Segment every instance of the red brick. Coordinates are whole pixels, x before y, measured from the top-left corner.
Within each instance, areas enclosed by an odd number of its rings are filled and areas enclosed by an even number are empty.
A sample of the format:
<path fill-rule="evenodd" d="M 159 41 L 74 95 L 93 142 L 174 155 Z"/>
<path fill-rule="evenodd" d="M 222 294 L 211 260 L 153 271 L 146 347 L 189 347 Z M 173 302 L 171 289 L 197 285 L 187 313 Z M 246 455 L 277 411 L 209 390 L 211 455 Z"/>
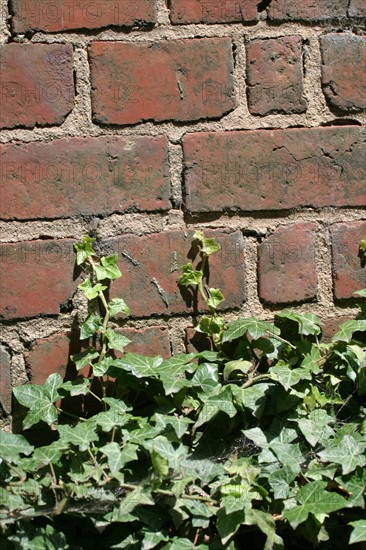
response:
<path fill-rule="evenodd" d="M 343 34 L 329 34 L 320 38 L 321 51 L 322 55 L 322 85 L 324 94 L 331 107 L 345 111 L 354 111 L 366 109 L 366 37 L 352 35 L 348 33 Z"/>
<path fill-rule="evenodd" d="M 169 330 L 165 327 L 161 326 L 155 326 L 153 327 L 147 327 L 142 329 L 128 328 L 124 328 L 120 330 L 122 334 L 131 340 L 131 342 L 125 349 L 126 352 L 134 352 L 143 355 L 154 356 L 161 355 L 165 358 L 169 358 L 171 355 Z"/>
<path fill-rule="evenodd" d="M 192 327 L 186 328 L 185 337 L 186 353 L 194 353 L 203 351 L 208 350 L 212 350 L 213 346 L 211 341 L 208 336 L 202 333 L 196 331 L 196 329 Z"/>
<path fill-rule="evenodd" d="M 317 280 L 315 260 L 315 225 L 310 223 L 300 223 L 286 226 L 281 226 L 259 246 L 258 269 L 260 299 L 268 303 L 286 303 L 307 301 L 316 297 L 317 291 Z"/>
<path fill-rule="evenodd" d="M 288 36 L 279 38 L 255 40 L 247 44 L 247 73 L 249 110 L 253 114 L 264 115 L 275 112 L 288 114 L 295 113 L 303 113 L 306 109 L 306 102 L 303 96 L 302 38 L 298 36 Z"/>
<path fill-rule="evenodd" d="M 12 394 L 11 381 L 11 368 L 10 355 L 3 346 L 0 346 L 0 406 L 2 410 L 6 413 L 10 413 L 11 409 Z"/>
<path fill-rule="evenodd" d="M 141 237 L 130 235 L 115 239 L 108 240 L 109 245 L 119 254 L 121 270 L 124 276 L 113 283 L 112 290 L 113 296 L 123 296 L 130 307 L 133 316 L 146 317 L 157 314 L 161 315 L 183 313 L 194 311 L 194 301 L 190 292 L 186 287 L 179 288 L 177 282 L 181 274 L 180 266 L 191 261 L 190 251 L 193 232 L 189 231 L 186 237 L 184 232 L 174 231 L 167 231 L 159 234 L 152 234 Z M 217 288 L 221 288 L 226 299 L 223 305 L 223 309 L 240 307 L 245 300 L 245 282 L 244 241 L 240 232 L 227 233 L 215 231 L 211 234 L 216 237 L 222 247 L 220 252 L 210 257 L 210 277 L 209 286 Z M 201 300 L 198 309 L 203 310 Z"/>
<path fill-rule="evenodd" d="M 257 21 L 258 15 L 256 3 L 251 0 L 171 0 L 171 11 L 170 13 L 171 21 L 176 24 L 197 23 L 206 23 L 253 22 Z"/>
<path fill-rule="evenodd" d="M 348 13 L 350 17 L 366 17 L 366 3 L 362 0 L 351 0 L 349 7 Z"/>
<path fill-rule="evenodd" d="M 71 361 L 70 356 L 86 349 L 86 341 L 80 343 L 78 330 L 70 333 L 58 333 L 49 337 L 36 340 L 25 357 L 27 366 L 30 372 L 32 383 L 39 384 L 43 384 L 47 377 L 53 373 L 58 373 L 64 378 L 71 379 L 75 377 L 77 373 L 74 363 Z M 166 327 L 156 326 L 142 329 L 125 328 L 119 331 L 131 340 L 131 343 L 126 347 L 126 351 L 133 352 L 145 355 L 162 355 L 165 357 L 170 357 L 170 343 L 169 332 Z M 90 369 L 86 368 L 78 372 L 87 377 L 89 370 Z M 0 359 L 3 358 L 0 351 Z"/>
<path fill-rule="evenodd" d="M 73 61 L 73 50 L 71 45 L 65 44 L 12 44 L 0 45 L 0 81 L 1 93 L 0 128 L 11 128 L 23 127 L 32 128 L 36 126 L 61 125 L 73 107 L 74 101 Z"/>
<path fill-rule="evenodd" d="M 13 219 L 56 218 L 60 217 L 121 212 L 136 210 L 155 211 L 169 208 L 169 176 L 167 160 L 167 142 L 165 137 L 145 137 L 127 138 L 117 136 L 94 138 L 66 138 L 46 143 L 33 143 L 18 145 L 0 145 L 2 196 L 0 215 L 3 219 Z"/>
<path fill-rule="evenodd" d="M 30 31 L 41 30 L 47 32 L 54 32 L 77 29 L 98 29 L 110 26 L 132 26 L 138 23 L 154 23 L 156 18 L 155 0 L 92 0 L 81 0 L 75 1 L 71 0 L 11 0 L 12 11 L 14 15 L 12 20 L 13 28 L 16 33 L 25 33 Z"/>
<path fill-rule="evenodd" d="M 365 153 L 363 142 L 364 128 L 344 126 L 330 128 L 240 131 L 188 134 L 184 139 L 185 189 L 185 207 L 190 212 L 201 212 L 229 210 L 237 211 L 277 210 L 309 206 L 317 207 L 330 206 L 366 206 Z"/>
<path fill-rule="evenodd" d="M 152 43 L 93 42 L 89 51 L 91 71 L 93 118 L 97 123 L 127 125 L 151 120 L 156 121 L 174 120 L 179 121 L 193 121 L 198 119 L 219 117 L 233 109 L 235 104 L 233 77 L 233 59 L 230 39 L 226 38 L 198 39 L 161 41 Z M 218 88 L 222 90 L 223 99 L 217 102 L 217 94 L 211 93 Z"/>
<path fill-rule="evenodd" d="M 366 236 L 366 221 L 355 222 L 339 223 L 331 226 L 333 271 L 334 295 L 336 299 L 345 299 L 354 297 L 353 292 L 366 288 L 366 262 L 364 258 L 360 253 L 359 248 L 360 241 Z"/>
<path fill-rule="evenodd" d="M 6 319 L 36 316 L 40 314 L 47 314 L 54 315 L 60 313 L 60 305 L 66 303 L 72 296 L 76 289 L 78 282 L 73 276 L 75 259 L 72 242 L 67 240 L 53 241 L 40 241 L 24 242 L 13 244 L 4 244 L 0 246 L 0 315 Z"/>
<path fill-rule="evenodd" d="M 270 20 L 289 21 L 317 21 L 333 19 L 346 17 L 349 0 L 272 0 L 269 7 L 268 16 Z"/>

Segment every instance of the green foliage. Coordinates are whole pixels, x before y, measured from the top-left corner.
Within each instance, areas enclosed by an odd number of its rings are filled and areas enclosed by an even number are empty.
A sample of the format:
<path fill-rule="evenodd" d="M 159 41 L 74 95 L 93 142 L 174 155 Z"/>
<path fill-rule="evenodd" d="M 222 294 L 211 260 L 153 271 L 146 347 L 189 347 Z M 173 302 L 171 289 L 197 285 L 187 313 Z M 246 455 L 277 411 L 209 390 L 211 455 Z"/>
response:
<path fill-rule="evenodd" d="M 87 238 L 76 246 L 77 263 L 86 270 L 86 279 L 79 287 L 89 301 L 91 311 L 81 327 L 81 339 L 88 340 L 85 351 L 72 357 L 77 370 L 89 368 L 89 377 L 64 382 L 58 374 L 51 375 L 43 386 L 26 385 L 13 389 L 16 400 L 27 409 L 23 428 L 50 426 L 48 445 L 31 445 L 29 431 L 21 435 L 1 432 L 0 491 L 0 540 L 6 548 L 56 549 L 109 548 L 176 550 L 209 548 L 213 550 L 303 548 L 343 549 L 366 539 L 364 517 L 366 418 L 366 367 L 364 290 L 358 293 L 362 311 L 356 320 L 343 323 L 330 343 L 321 343 L 321 323 L 315 315 L 289 312 L 277 313 L 272 323 L 251 318 L 226 322 L 216 311 L 223 299 L 221 291 L 204 285 L 208 257 L 219 249 L 217 242 L 196 231 L 194 238 L 200 249 L 200 268 L 184 265 L 179 283 L 197 288 L 210 312 L 199 320 L 197 329 L 212 338 L 215 351 L 177 355 L 171 358 L 149 357 L 123 351 L 130 341 L 119 333 L 111 317 L 131 312 L 122 298 L 106 299 L 109 282 L 120 275 L 116 256 L 98 259 L 93 247 L 93 239 Z M 79 417 L 75 412 L 81 399 L 84 404 Z"/>

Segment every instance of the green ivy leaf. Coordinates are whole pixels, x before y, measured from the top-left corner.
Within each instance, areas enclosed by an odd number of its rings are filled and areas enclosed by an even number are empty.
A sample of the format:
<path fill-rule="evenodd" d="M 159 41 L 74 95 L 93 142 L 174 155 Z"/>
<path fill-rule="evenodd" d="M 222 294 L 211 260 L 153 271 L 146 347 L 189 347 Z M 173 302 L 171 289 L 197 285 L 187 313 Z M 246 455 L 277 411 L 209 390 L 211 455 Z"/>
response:
<path fill-rule="evenodd" d="M 260 321 L 254 318 L 249 318 L 247 319 L 241 319 L 230 322 L 225 332 L 224 333 L 222 341 L 225 342 L 229 342 L 241 337 L 248 333 L 253 339 L 257 339 L 266 335 L 280 335 L 280 329 L 271 323 L 264 321 Z"/>
<path fill-rule="evenodd" d="M 245 515 L 243 510 L 242 510 L 227 514 L 226 509 L 222 507 L 217 513 L 217 529 L 221 538 L 223 545 L 227 544 L 237 531 L 245 519 Z"/>
<path fill-rule="evenodd" d="M 59 441 L 55 441 L 48 445 L 40 447 L 35 450 L 32 458 L 38 466 L 46 466 L 59 460 L 64 452 L 69 449 L 69 445 Z"/>
<path fill-rule="evenodd" d="M 354 333 L 359 331 L 364 332 L 366 331 L 366 320 L 348 320 L 342 324 L 339 328 L 338 332 L 334 335 L 332 341 L 335 342 L 341 341 L 342 342 L 350 343 L 352 339 Z"/>
<path fill-rule="evenodd" d="M 26 384 L 13 388 L 13 393 L 20 404 L 30 409 L 36 400 L 37 401 L 45 397 L 44 392 L 42 387 L 34 384 Z"/>
<path fill-rule="evenodd" d="M 220 334 L 223 329 L 225 325 L 225 322 L 223 318 L 217 316 L 213 317 L 203 316 L 196 328 L 196 331 L 202 333 L 212 336 Z"/>
<path fill-rule="evenodd" d="M 202 253 L 206 254 L 208 256 L 217 252 L 221 249 L 221 245 L 217 242 L 215 238 L 206 238 L 202 232 L 198 230 L 194 232 L 193 238 L 199 241 L 201 248 Z"/>
<path fill-rule="evenodd" d="M 352 435 L 345 435 L 342 439 L 340 443 L 334 446 L 330 446 L 317 454 L 323 460 L 327 462 L 334 462 L 342 466 L 342 471 L 344 475 L 349 473 L 356 469 L 357 465 L 362 467 L 366 465 L 366 460 L 364 452 L 365 451 L 365 447 L 364 443 L 357 441 Z"/>
<path fill-rule="evenodd" d="M 191 263 L 190 263 L 183 265 L 181 268 L 182 274 L 179 279 L 178 284 L 184 286 L 195 285 L 199 284 L 202 280 L 203 275 L 201 271 L 197 271 L 193 269 L 193 267 Z"/>
<path fill-rule="evenodd" d="M 1 457 L 6 460 L 10 462 L 16 462 L 19 458 L 19 454 L 30 455 L 34 448 L 33 446 L 28 443 L 24 436 L 7 432 L 0 430 Z"/>
<path fill-rule="evenodd" d="M 252 362 L 239 359 L 241 360 L 228 361 L 225 365 L 224 372 L 223 370 L 223 375 L 225 380 L 229 380 L 231 376 L 234 372 L 240 372 L 244 374 L 245 375 L 247 375 L 248 371 L 253 367 Z"/>
<path fill-rule="evenodd" d="M 306 439 L 313 447 L 317 445 L 319 441 L 325 441 L 334 435 L 334 430 L 328 425 L 333 423 L 334 419 L 330 416 L 327 413 L 324 409 L 315 409 L 305 418 L 300 418 L 298 421 L 298 426 Z"/>
<path fill-rule="evenodd" d="M 77 354 L 71 355 L 71 359 L 75 364 L 78 371 L 87 366 L 91 365 L 93 360 L 99 357 L 99 352 L 97 352 L 94 348 L 90 347 L 85 351 Z"/>
<path fill-rule="evenodd" d="M 341 509 L 346 506 L 347 500 L 340 495 L 334 492 L 330 492 L 326 491 L 327 481 L 315 481 L 307 484 L 298 491 L 297 499 L 301 504 L 285 511 L 283 515 L 289 522 L 294 530 L 295 529 L 308 518 L 309 513 L 316 514 L 327 514 Z"/>
<path fill-rule="evenodd" d="M 57 423 L 58 418 L 57 411 L 54 405 L 47 399 L 38 399 L 32 406 L 28 412 L 23 422 L 23 429 L 27 429 L 41 421 L 42 421 L 50 425 Z"/>
<path fill-rule="evenodd" d="M 128 316 L 132 314 L 130 309 L 122 298 L 114 298 L 108 303 L 108 307 L 110 315 L 110 316 L 114 316 L 120 313 L 123 313 Z"/>
<path fill-rule="evenodd" d="M 107 458 L 109 467 L 112 473 L 116 473 L 122 469 L 126 463 L 130 462 L 138 458 L 137 453 L 138 446 L 133 444 L 128 443 L 122 450 L 116 442 L 112 442 L 100 448 L 100 450 Z"/>
<path fill-rule="evenodd" d="M 223 302 L 225 298 L 219 289 L 211 288 L 209 288 L 209 297 L 207 301 L 207 305 L 215 309 Z"/>
<path fill-rule="evenodd" d="M 230 387 L 226 386 L 220 393 L 216 395 L 210 396 L 206 401 L 200 413 L 195 425 L 195 429 L 208 422 L 217 414 L 220 412 L 225 412 L 231 419 L 237 414 L 237 410 L 233 403 Z"/>
<path fill-rule="evenodd" d="M 87 299 L 90 300 L 94 299 L 98 296 L 99 292 L 102 292 L 107 289 L 107 286 L 103 285 L 99 283 L 93 286 L 89 278 L 87 278 L 84 282 L 78 285 L 78 288 L 82 290 L 84 293 Z"/>
<path fill-rule="evenodd" d="M 366 253 L 366 237 L 364 237 L 360 242 L 359 247 L 360 251 L 362 251 L 362 252 Z"/>
<path fill-rule="evenodd" d="M 100 264 L 95 266 L 95 271 L 98 282 L 99 281 L 107 279 L 114 280 L 121 277 L 122 275 L 119 269 L 117 264 L 118 260 L 118 255 L 111 255 L 109 256 L 105 256 L 100 259 Z"/>
<path fill-rule="evenodd" d="M 77 425 L 73 428 L 69 426 L 65 425 L 59 425 L 58 428 L 60 435 L 60 440 L 61 444 L 70 443 L 73 445 L 78 446 L 81 451 L 85 451 L 90 447 L 90 443 L 94 442 L 98 440 L 98 436 L 96 432 L 96 427 L 94 423 L 88 422 L 84 422 Z"/>
<path fill-rule="evenodd" d="M 322 324 L 319 318 L 313 314 L 309 313 L 298 313 L 287 311 L 284 311 L 276 313 L 275 318 L 289 320 L 296 322 L 298 326 L 299 333 L 303 335 L 319 335 L 321 332 L 321 326 Z"/>
<path fill-rule="evenodd" d="M 43 386 L 44 394 L 53 402 L 57 401 L 60 397 L 58 390 L 62 387 L 63 381 L 62 377 L 59 374 L 55 373 L 48 376 Z"/>
<path fill-rule="evenodd" d="M 284 544 L 282 538 L 276 534 L 276 529 L 275 522 L 271 514 L 253 508 L 245 511 L 245 518 L 244 525 L 256 525 L 267 537 L 266 544 L 265 542 L 264 550 L 268 550 L 272 549 L 279 550 L 284 548 Z"/>
<path fill-rule="evenodd" d="M 94 313 L 90 313 L 84 322 L 81 327 L 80 336 L 81 340 L 87 339 L 94 335 L 98 331 L 102 328 L 102 318 Z"/>
<path fill-rule="evenodd" d="M 275 366 L 268 371 L 276 375 L 279 382 L 286 390 L 286 391 L 295 386 L 302 380 L 312 380 L 312 375 L 309 369 L 301 368 L 294 368 L 292 369 L 289 365 L 282 362 L 280 362 Z"/>
<path fill-rule="evenodd" d="M 361 542 L 366 541 L 366 520 L 364 519 L 360 519 L 362 520 L 357 520 L 349 523 L 353 528 L 353 529 L 350 536 L 349 543 L 350 544 L 360 543 Z M 365 251 L 366 249 L 366 243 L 365 245 Z"/>
<path fill-rule="evenodd" d="M 76 261 L 77 265 L 81 265 L 90 257 L 95 256 L 95 252 L 92 246 L 96 239 L 88 237 L 84 237 L 81 243 L 75 243 L 74 248 L 76 252 Z"/>
<path fill-rule="evenodd" d="M 132 341 L 122 334 L 113 330 L 114 329 L 108 328 L 105 332 L 105 336 L 107 337 L 108 341 L 108 348 L 122 352 L 123 352 L 125 347 Z"/>

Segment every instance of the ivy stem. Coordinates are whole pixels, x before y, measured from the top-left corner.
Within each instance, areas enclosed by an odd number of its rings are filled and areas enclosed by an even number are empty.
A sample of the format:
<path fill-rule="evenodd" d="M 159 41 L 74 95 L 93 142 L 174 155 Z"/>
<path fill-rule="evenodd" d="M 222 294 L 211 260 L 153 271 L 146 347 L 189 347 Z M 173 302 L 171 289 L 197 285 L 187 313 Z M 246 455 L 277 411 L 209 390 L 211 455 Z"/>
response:
<path fill-rule="evenodd" d="M 243 389 L 247 388 L 251 386 L 257 382 L 264 379 L 269 378 L 269 380 L 275 382 L 275 380 L 273 380 L 269 374 L 262 374 L 251 378 L 240 387 Z"/>
<path fill-rule="evenodd" d="M 50 462 L 49 465 L 51 472 L 54 484 L 55 485 L 59 484 L 58 483 L 56 474 L 52 462 Z"/>
<path fill-rule="evenodd" d="M 64 414 L 72 418 L 76 419 L 80 421 L 85 421 L 87 420 L 83 418 L 68 412 L 64 410 L 59 407 L 57 407 L 57 411 L 60 413 Z"/>

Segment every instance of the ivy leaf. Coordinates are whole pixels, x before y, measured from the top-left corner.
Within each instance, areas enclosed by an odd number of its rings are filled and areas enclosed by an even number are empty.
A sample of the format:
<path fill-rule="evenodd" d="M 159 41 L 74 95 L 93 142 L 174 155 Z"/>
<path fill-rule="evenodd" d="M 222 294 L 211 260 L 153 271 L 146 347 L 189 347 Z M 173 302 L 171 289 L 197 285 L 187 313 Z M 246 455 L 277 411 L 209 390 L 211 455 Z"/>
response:
<path fill-rule="evenodd" d="M 334 431 L 328 426 L 335 420 L 323 409 L 315 409 L 305 418 L 301 418 L 297 421 L 299 428 L 308 442 L 313 447 L 317 445 L 320 440 L 325 440 L 334 435 Z"/>
<path fill-rule="evenodd" d="M 292 368 L 287 364 L 282 363 L 284 362 L 279 362 L 276 366 L 271 368 L 269 372 L 274 373 L 277 377 L 279 383 L 284 387 L 286 391 L 288 390 L 303 380 L 311 380 L 312 376 L 309 369 L 301 368 Z"/>
<path fill-rule="evenodd" d="M 366 237 L 364 237 L 360 242 L 359 247 L 360 251 L 362 251 L 362 252 L 366 253 Z"/>
<path fill-rule="evenodd" d="M 93 248 L 93 244 L 96 240 L 94 238 L 84 237 L 81 243 L 75 243 L 74 248 L 76 252 L 76 262 L 78 266 L 84 263 L 86 259 L 90 257 L 95 256 L 95 252 Z"/>
<path fill-rule="evenodd" d="M 207 305 L 215 309 L 219 306 L 219 304 L 223 302 L 225 298 L 219 289 L 211 288 L 209 288 L 209 297 L 207 301 Z"/>
<path fill-rule="evenodd" d="M 53 402 L 57 401 L 60 397 L 58 390 L 62 387 L 63 381 L 62 377 L 59 374 L 55 373 L 49 376 L 46 380 L 43 386 L 44 392 L 47 397 Z"/>
<path fill-rule="evenodd" d="M 196 327 L 196 331 L 211 336 L 219 334 L 223 330 L 225 323 L 224 319 L 216 316 L 212 317 L 204 316 Z"/>
<path fill-rule="evenodd" d="M 107 286 L 105 286 L 99 283 L 93 286 L 89 278 L 87 278 L 84 282 L 78 285 L 78 288 L 82 290 L 84 293 L 87 299 L 90 300 L 94 299 L 98 296 L 99 292 L 101 292 L 107 289 Z"/>
<path fill-rule="evenodd" d="M 129 417 L 124 410 L 120 411 L 113 409 L 100 413 L 93 417 L 96 424 L 101 427 L 104 432 L 110 432 L 113 428 L 117 426 L 121 426 L 125 425 L 128 421 Z"/>
<path fill-rule="evenodd" d="M 241 360 L 228 361 L 225 366 L 223 373 L 223 375 L 225 380 L 229 380 L 231 376 L 234 372 L 240 372 L 244 374 L 247 374 L 248 372 L 253 366 L 251 362 L 240 359 Z"/>
<path fill-rule="evenodd" d="M 20 386 L 13 388 L 13 393 L 20 404 L 30 409 L 34 403 L 34 402 L 45 397 L 44 392 L 42 387 L 34 384 L 25 384 Z"/>
<path fill-rule="evenodd" d="M 75 426 L 74 428 L 66 425 L 59 425 L 58 430 L 60 434 L 60 439 L 61 443 L 70 443 L 74 445 L 78 446 L 81 451 L 85 451 L 90 447 L 90 443 L 94 442 L 98 440 L 98 436 L 96 432 L 96 426 L 89 422 L 85 422 Z"/>
<path fill-rule="evenodd" d="M 79 377 L 74 380 L 65 382 L 63 384 L 60 388 L 61 392 L 63 390 L 68 393 L 72 396 L 85 395 L 89 392 L 90 378 L 81 378 Z"/>
<path fill-rule="evenodd" d="M 178 439 L 181 439 L 188 429 L 189 425 L 194 422 L 188 418 L 180 418 L 175 416 L 167 415 L 163 415 L 159 413 L 155 413 L 155 414 L 152 418 L 156 423 L 156 425 L 164 429 L 168 426 L 171 426 L 175 432 Z"/>
<path fill-rule="evenodd" d="M 366 320 L 348 320 L 341 325 L 338 332 L 333 336 L 332 341 L 335 342 L 341 341 L 342 342 L 350 343 L 352 339 L 354 332 L 362 331 L 361 332 L 366 331 Z"/>
<path fill-rule="evenodd" d="M 107 337 L 108 341 L 108 348 L 111 349 L 123 352 L 125 347 L 132 341 L 122 334 L 117 332 L 110 328 L 106 328 L 108 329 L 105 332 L 105 336 Z"/>
<path fill-rule="evenodd" d="M 157 476 L 161 479 L 168 476 L 169 472 L 169 463 L 167 459 L 154 449 L 153 449 L 151 453 L 151 459 L 154 470 Z"/>
<path fill-rule="evenodd" d="M 228 514 L 227 513 L 225 508 L 221 508 L 217 513 L 217 529 L 224 545 L 230 541 L 230 540 L 237 531 L 245 519 L 245 515 L 243 510 L 238 511 Z"/>
<path fill-rule="evenodd" d="M 361 289 L 363 290 L 355 291 L 353 294 L 357 295 L 363 298 L 366 298 L 366 289 Z"/>
<path fill-rule="evenodd" d="M 81 340 L 87 339 L 94 335 L 96 332 L 102 328 L 102 318 L 94 313 L 90 313 L 84 322 L 81 327 L 80 336 Z"/>
<path fill-rule="evenodd" d="M 59 460 L 64 452 L 70 447 L 68 445 L 59 441 L 55 441 L 50 444 L 46 446 L 40 447 L 35 450 L 32 458 L 38 466 L 46 466 Z"/>
<path fill-rule="evenodd" d="M 183 265 L 181 268 L 182 274 L 178 280 L 178 284 L 184 286 L 195 285 L 199 284 L 202 280 L 203 275 L 201 271 L 197 271 L 193 269 L 193 267 L 191 263 L 190 263 Z"/>
<path fill-rule="evenodd" d="M 247 319 L 241 319 L 230 322 L 223 336 L 223 342 L 229 342 L 241 337 L 247 333 L 254 339 L 257 339 L 267 334 L 274 335 L 280 335 L 280 329 L 271 323 L 264 321 L 260 321 L 254 318 L 249 318 Z"/>
<path fill-rule="evenodd" d="M 105 375 L 114 364 L 115 361 L 114 358 L 107 355 L 104 359 L 92 365 L 93 371 L 93 375 L 97 377 L 101 377 Z"/>
<path fill-rule="evenodd" d="M 349 543 L 350 544 L 359 543 L 365 541 L 366 541 L 366 520 L 362 519 L 361 520 L 357 520 L 349 523 L 353 528 L 353 529 L 350 536 Z M 366 249 L 366 244 L 365 246 L 365 251 Z"/>
<path fill-rule="evenodd" d="M 309 513 L 318 514 L 327 514 L 341 509 L 346 506 L 347 500 L 340 495 L 334 492 L 330 492 L 326 491 L 327 481 L 314 481 L 307 484 L 299 490 L 297 497 L 298 500 L 301 504 L 284 512 L 283 515 L 289 522 L 292 528 L 296 529 L 300 523 L 303 523 L 308 517 Z"/>
<path fill-rule="evenodd" d="M 215 253 L 221 249 L 221 245 L 217 242 L 215 238 L 206 238 L 202 232 L 198 230 L 194 232 L 193 238 L 199 241 L 200 243 L 202 253 L 206 254 L 208 256 Z"/>
<path fill-rule="evenodd" d="M 94 348 L 90 347 L 85 351 L 77 354 L 71 355 L 71 359 L 75 364 L 78 371 L 87 366 L 91 365 L 93 360 L 99 357 L 99 352 L 97 352 Z"/>
<path fill-rule="evenodd" d="M 274 497 L 276 499 L 287 499 L 289 495 L 290 491 L 290 484 L 293 482 L 298 473 L 288 466 L 284 466 L 273 471 L 269 476 L 268 481 L 273 491 Z"/>
<path fill-rule="evenodd" d="M 276 313 L 275 318 L 289 320 L 296 322 L 298 326 L 299 333 L 303 335 L 316 335 L 320 334 L 322 324 L 319 318 L 313 314 L 309 313 L 298 313 L 286 311 Z"/>
<path fill-rule="evenodd" d="M 135 377 L 140 378 L 150 377 L 157 378 L 158 374 L 158 367 L 162 364 L 163 360 L 162 356 L 151 357 L 143 356 L 138 354 L 132 353 L 126 353 L 122 358 L 114 361 L 113 366 L 118 373 L 119 369 L 127 371 L 132 373 Z"/>
<path fill-rule="evenodd" d="M 219 383 L 218 376 L 219 378 L 218 369 L 218 365 L 206 363 L 199 364 L 199 366 L 190 382 L 193 386 L 199 386 L 204 393 L 208 394 L 216 388 Z"/>
<path fill-rule="evenodd" d="M 27 429 L 41 421 L 45 422 L 50 425 L 57 423 L 58 418 L 57 411 L 54 405 L 47 399 L 38 399 L 32 406 L 28 412 L 23 422 L 23 429 Z"/>
<path fill-rule="evenodd" d="M 279 550 L 284 548 L 284 544 L 282 538 L 276 534 L 276 529 L 275 522 L 271 514 L 253 508 L 245 510 L 245 518 L 244 525 L 256 525 L 267 537 L 266 544 L 265 542 L 264 550 L 268 550 L 272 549 Z"/>
<path fill-rule="evenodd" d="M 176 450 L 173 445 L 165 436 L 159 435 L 153 439 L 145 441 L 141 444 L 152 454 L 153 452 L 157 453 L 168 461 L 169 467 L 178 472 L 180 469 L 182 459 L 187 455 L 187 449 L 181 444 Z"/>
<path fill-rule="evenodd" d="M 128 443 L 122 450 L 116 442 L 112 442 L 100 448 L 100 450 L 107 458 L 109 467 L 112 473 L 115 473 L 121 470 L 127 462 L 130 462 L 138 458 L 137 453 L 138 446 L 133 444 Z"/>
<path fill-rule="evenodd" d="M 99 281 L 107 279 L 114 280 L 121 277 L 122 275 L 119 269 L 117 264 L 118 260 L 118 256 L 114 254 L 115 255 L 105 256 L 100 259 L 101 264 L 95 266 L 95 271 L 98 282 Z"/>
<path fill-rule="evenodd" d="M 316 454 L 323 460 L 329 462 L 334 462 L 342 466 L 342 472 L 344 475 L 349 473 L 356 469 L 357 466 L 365 467 L 366 461 L 364 453 L 365 448 L 364 443 L 357 441 L 352 435 L 345 435 L 342 439 L 340 443 L 333 447 L 329 447 Z"/>
<path fill-rule="evenodd" d="M 0 434 L 1 454 L 2 458 L 8 461 L 12 462 L 16 462 L 19 458 L 19 454 L 30 455 L 34 448 L 32 445 L 30 445 L 24 436 L 7 432 L 0 430 Z"/>
<path fill-rule="evenodd" d="M 110 316 L 114 316 L 118 314 L 119 313 L 123 313 L 128 316 L 132 314 L 130 309 L 122 298 L 113 298 L 108 304 L 108 308 L 110 315 Z"/>
<path fill-rule="evenodd" d="M 233 403 L 232 396 L 229 385 L 218 394 L 219 395 L 210 396 L 206 401 L 203 407 L 195 424 L 195 429 L 206 423 L 210 420 L 217 414 L 220 412 L 225 412 L 231 419 L 237 414 L 237 410 Z"/>

